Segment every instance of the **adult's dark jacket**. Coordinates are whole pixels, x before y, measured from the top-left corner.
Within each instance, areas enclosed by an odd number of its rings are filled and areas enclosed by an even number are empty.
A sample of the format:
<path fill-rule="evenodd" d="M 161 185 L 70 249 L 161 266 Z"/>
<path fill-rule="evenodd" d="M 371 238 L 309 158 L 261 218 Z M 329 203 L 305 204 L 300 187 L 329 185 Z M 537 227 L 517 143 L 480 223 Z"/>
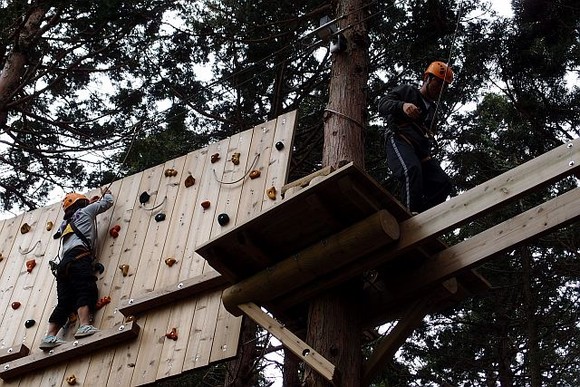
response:
<path fill-rule="evenodd" d="M 380 99 L 379 104 L 379 111 L 382 116 L 386 118 L 387 128 L 387 135 L 400 134 L 407 140 L 411 142 L 420 160 L 430 156 L 431 142 L 431 133 L 429 129 L 436 110 L 436 105 L 434 101 L 427 106 L 420 92 L 416 87 L 409 85 L 400 85 L 391 90 L 388 94 Z M 406 115 L 403 110 L 403 103 L 412 103 L 422 110 L 419 117 L 414 120 Z"/>

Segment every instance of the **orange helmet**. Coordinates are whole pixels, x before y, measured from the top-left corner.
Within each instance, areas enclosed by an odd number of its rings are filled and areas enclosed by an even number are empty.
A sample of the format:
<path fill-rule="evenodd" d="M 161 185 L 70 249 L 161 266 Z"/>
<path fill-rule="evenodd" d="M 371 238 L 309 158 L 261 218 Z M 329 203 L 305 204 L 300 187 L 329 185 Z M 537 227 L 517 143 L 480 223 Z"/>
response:
<path fill-rule="evenodd" d="M 80 200 L 84 200 L 88 204 L 89 200 L 85 195 L 72 192 L 74 193 L 70 193 L 66 194 L 66 195 L 62 201 L 62 205 L 63 209 L 66 213 L 69 208 L 74 204 Z"/>
<path fill-rule="evenodd" d="M 452 83 L 454 75 L 453 71 L 450 66 L 443 62 L 439 61 L 434 61 L 429 65 L 425 71 L 424 76 L 425 80 L 429 73 L 449 84 Z"/>

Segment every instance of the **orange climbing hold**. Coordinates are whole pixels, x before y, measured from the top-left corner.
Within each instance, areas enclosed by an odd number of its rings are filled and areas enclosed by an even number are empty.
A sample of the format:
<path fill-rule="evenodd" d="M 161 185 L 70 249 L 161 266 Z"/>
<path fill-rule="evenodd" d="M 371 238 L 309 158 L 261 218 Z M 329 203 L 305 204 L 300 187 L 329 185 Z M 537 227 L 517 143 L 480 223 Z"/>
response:
<path fill-rule="evenodd" d="M 119 267 L 120 271 L 121 270 L 123 277 L 126 277 L 128 274 L 129 269 L 129 265 L 125 264 L 121 264 Z"/>
<path fill-rule="evenodd" d="M 178 172 L 178 171 L 172 168 L 170 168 L 164 171 L 166 172 L 164 173 L 166 177 L 172 177 L 177 176 Z"/>
<path fill-rule="evenodd" d="M 48 221 L 46 224 L 46 229 L 47 231 L 51 231 L 54 225 L 55 224 L 51 221 Z"/>
<path fill-rule="evenodd" d="M 252 170 L 249 175 L 249 176 L 251 179 L 255 179 L 259 177 L 261 174 L 260 170 L 259 170 L 255 169 L 257 170 Z"/>
<path fill-rule="evenodd" d="M 201 202 L 201 206 L 203 209 L 207 209 L 209 208 L 211 203 L 210 202 L 209 200 L 206 200 Z"/>
<path fill-rule="evenodd" d="M 166 337 L 175 341 L 178 339 L 177 330 L 176 328 L 172 328 L 172 329 L 168 334 L 167 332 Z"/>
<path fill-rule="evenodd" d="M 276 195 L 277 193 L 276 188 L 272 186 L 271 188 L 270 188 L 266 191 L 267 195 L 271 200 L 275 200 L 276 199 Z"/>
<path fill-rule="evenodd" d="M 96 304 L 96 308 L 97 310 L 100 309 L 111 302 L 111 297 L 109 296 L 105 296 L 98 300 Z"/>
<path fill-rule="evenodd" d="M 32 259 L 25 262 L 27 270 L 28 273 L 31 273 L 33 269 L 36 265 L 36 263 L 35 259 Z"/>
<path fill-rule="evenodd" d="M 170 267 L 171 267 L 178 261 L 174 258 L 170 257 L 165 259 L 165 263 Z"/>
<path fill-rule="evenodd" d="M 211 155 L 211 162 L 212 164 L 220 160 L 220 156 L 219 153 L 216 153 Z"/>
<path fill-rule="evenodd" d="M 76 381 L 76 377 L 73 373 L 72 375 L 66 378 L 66 382 L 70 385 L 76 385 L 77 379 Z"/>

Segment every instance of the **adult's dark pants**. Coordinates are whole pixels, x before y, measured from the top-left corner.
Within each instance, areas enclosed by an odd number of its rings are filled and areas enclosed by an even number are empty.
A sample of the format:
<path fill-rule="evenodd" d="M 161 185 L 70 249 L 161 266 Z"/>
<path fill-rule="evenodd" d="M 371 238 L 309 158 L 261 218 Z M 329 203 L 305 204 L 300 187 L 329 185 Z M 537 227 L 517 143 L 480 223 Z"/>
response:
<path fill-rule="evenodd" d="M 418 156 L 413 146 L 399 135 L 391 134 L 387 137 L 386 144 L 387 161 L 390 169 L 399 180 L 402 186 L 402 190 L 401 199 L 404 205 L 412 212 L 421 212 L 445 201 L 452 191 L 452 187 L 450 179 L 435 159 L 431 158 L 422 161 Z"/>
<path fill-rule="evenodd" d="M 70 314 L 77 311 L 78 308 L 86 306 L 93 312 L 98 298 L 98 290 L 93 268 L 93 257 L 89 255 L 78 259 L 73 258 L 78 255 L 78 251 L 74 251 L 64 256 L 59 266 L 57 278 L 57 305 L 49 318 L 49 322 L 58 324 L 60 326 L 65 324 Z"/>

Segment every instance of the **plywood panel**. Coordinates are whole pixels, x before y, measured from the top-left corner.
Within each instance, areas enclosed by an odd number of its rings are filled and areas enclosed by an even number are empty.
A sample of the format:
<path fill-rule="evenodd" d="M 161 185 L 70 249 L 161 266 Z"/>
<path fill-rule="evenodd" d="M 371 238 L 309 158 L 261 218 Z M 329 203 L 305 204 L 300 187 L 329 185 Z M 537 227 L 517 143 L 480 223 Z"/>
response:
<path fill-rule="evenodd" d="M 112 183 L 111 190 L 115 198 L 114 208 L 98 216 L 98 259 L 106 268 L 98 277 L 99 297 L 110 296 L 111 302 L 95 313 L 94 325 L 109 334 L 126 319 L 117 309 L 120 303 L 156 290 L 178 285 L 182 281 L 214 270 L 194 250 L 200 245 L 260 213 L 263 207 L 278 203 L 266 197 L 266 185 L 276 185 L 278 193 L 284 183 L 291 146 L 292 131 L 287 131 L 294 123 L 292 113 L 281 120 L 268 122 L 161 165 Z M 121 343 L 114 348 L 87 354 L 25 375 L 19 381 L 11 381 L 10 385 L 63 385 L 67 376 L 74 374 L 81 385 L 138 385 L 148 383 L 234 356 L 236 352 L 241 319 L 228 314 L 221 303 L 221 290 L 211 290 L 192 297 L 176 300 L 174 305 L 157 304 L 156 309 L 147 309 L 135 317 L 142 328 L 139 337 L 133 342 Z M 31 349 L 30 359 L 45 355 L 38 348 L 41 339 L 46 333 L 49 317 L 57 301 L 55 280 L 48 268 L 48 261 L 58 254 L 59 242 L 51 237 L 62 220 L 60 202 L 50 206 L 10 219 L 0 221 L 0 251 L 6 259 L 0 263 L 0 311 L 5 311 L 0 326 L 1 347 L 12 345 L 14 341 L 24 344 Z M 26 299 L 14 314 L 9 305 L 14 297 Z M 79 323 L 75 323 L 61 334 L 70 342 Z M 37 267 L 27 274 L 24 262 L 33 257 L 37 260 Z M 178 340 L 174 341 L 164 336 L 174 327 L 178 328 Z M 120 235 L 116 239 L 109 235 L 110 227 L 121 225 Z M 139 195 L 144 192 L 151 194 L 151 200 L 143 205 L 139 203 Z M 218 214 L 226 214 L 231 218 L 228 224 L 220 225 L 217 220 Z M 20 234 L 20 227 L 25 222 L 33 226 L 28 234 Z M 248 175 L 255 168 L 263 174 L 257 179 L 250 179 Z M 193 186 L 185 187 L 184 180 L 191 175 L 196 181 Z M 25 319 L 34 319 L 37 323 L 31 328 L 24 328 Z M 279 151 L 274 148 L 275 140 L 285 142 L 285 148 Z M 128 275 L 124 277 L 119 267 L 122 263 L 129 266 Z M 174 258 L 177 262 L 172 268 L 165 264 L 165 258 Z M 171 168 L 179 173 L 175 176 L 165 176 L 165 171 Z M 50 220 L 56 228 L 47 232 L 45 223 Z M 162 212 L 167 216 L 159 223 L 154 216 Z M 239 153 L 239 164 L 232 163 L 232 155 Z M 90 197 L 101 193 L 96 189 L 85 194 Z M 202 208 L 201 201 L 210 201 L 210 208 Z M 219 154 L 219 159 L 212 164 L 211 156 Z"/>

